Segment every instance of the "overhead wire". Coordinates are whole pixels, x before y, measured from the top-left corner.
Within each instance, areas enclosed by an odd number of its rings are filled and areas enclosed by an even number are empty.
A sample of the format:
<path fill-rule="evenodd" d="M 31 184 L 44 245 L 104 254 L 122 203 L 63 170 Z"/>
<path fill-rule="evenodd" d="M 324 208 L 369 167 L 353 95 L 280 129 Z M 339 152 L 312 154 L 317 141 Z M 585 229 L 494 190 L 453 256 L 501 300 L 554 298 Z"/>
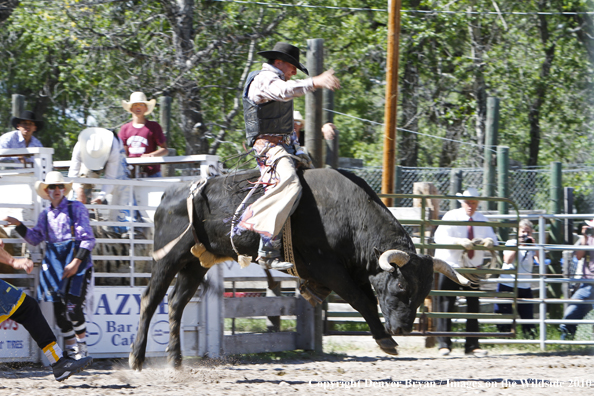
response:
<path fill-rule="evenodd" d="M 459 140 L 452 139 L 424 133 L 403 128 L 397 127 L 397 130 L 419 135 L 425 136 L 442 140 L 466 145 L 473 146 L 480 148 L 484 148 L 486 146 L 475 143 L 466 142 Z M 386 124 L 366 119 L 343 113 L 334 110 L 323 108 L 323 110 L 336 114 L 372 124 L 380 126 L 384 126 Z M 496 150 L 489 148 L 489 151 L 496 152 Z"/>
<path fill-rule="evenodd" d="M 401 13 L 436 14 L 454 14 L 487 15 L 518 15 L 522 16 L 531 15 L 594 15 L 594 11 L 536 11 L 532 12 L 498 11 L 462 11 L 440 10 L 421 10 L 401 9 Z M 345 7 L 335 6 L 303 4 L 279 3 L 274 3 L 258 1 L 238 0 L 210 0 L 216 2 L 262 5 L 272 7 L 293 7 L 319 9 L 326 9 L 348 11 L 359 11 L 388 12 L 388 9 L 378 8 Z"/>

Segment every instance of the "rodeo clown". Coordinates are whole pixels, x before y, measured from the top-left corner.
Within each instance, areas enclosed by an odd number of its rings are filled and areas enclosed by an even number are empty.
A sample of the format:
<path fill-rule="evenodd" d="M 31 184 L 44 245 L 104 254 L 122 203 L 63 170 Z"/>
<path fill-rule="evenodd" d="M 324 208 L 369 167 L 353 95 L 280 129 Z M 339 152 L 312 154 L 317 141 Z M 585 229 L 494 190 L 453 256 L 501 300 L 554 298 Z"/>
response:
<path fill-rule="evenodd" d="M 292 76 L 296 75 L 298 69 L 307 75 L 308 71 L 299 61 L 300 53 L 299 48 L 284 42 L 278 42 L 271 51 L 264 51 L 257 53 L 269 61 L 262 65 L 262 69 L 249 74 L 243 91 L 244 116 L 248 145 L 252 146 L 256 156 L 261 175 L 259 183 L 265 186 L 265 194 L 248 207 L 239 220 L 235 233 L 247 230 L 257 232 L 261 238 L 256 261 L 265 269 L 287 270 L 294 264 L 281 261 L 279 233 L 301 194 L 301 188 L 295 165 L 295 151 L 291 141 L 291 136 L 294 132 L 293 107 L 293 98 L 302 96 L 319 88 L 327 88 L 333 90 L 340 88 L 339 80 L 334 76 L 333 70 L 329 70 L 315 77 L 302 80 L 290 81 Z"/>
<path fill-rule="evenodd" d="M 4 219 L 10 224 L 16 226 L 16 231 L 30 244 L 36 246 L 45 240 L 46 246 L 38 290 L 38 299 L 53 302 L 55 318 L 65 340 L 65 354 L 72 358 L 80 359 L 88 356 L 86 341 L 86 326 L 83 308 L 88 288 L 92 286 L 93 263 L 91 257 L 91 252 L 95 244 L 95 238 L 90 225 L 88 211 L 80 201 L 71 201 L 65 198 L 72 188 L 72 182 L 65 182 L 61 173 L 54 171 L 48 173 L 44 182 L 36 181 L 35 188 L 39 196 L 50 201 L 51 206 L 40 213 L 37 224 L 34 228 L 29 229 L 18 220 L 11 217 Z"/>
<path fill-rule="evenodd" d="M 86 357 L 79 360 L 74 360 L 63 354 L 61 349 L 56 342 L 56 338 L 35 300 L 10 284 L 0 279 L 0 323 L 10 319 L 22 325 L 30 334 L 49 361 L 56 380 L 63 381 L 72 375 L 81 371 L 92 363 L 92 357 Z M 16 259 L 3 249 L 4 243 L 0 239 L 0 261 L 16 269 L 21 269 L 30 274 L 33 268 L 33 262 L 26 258 Z"/>

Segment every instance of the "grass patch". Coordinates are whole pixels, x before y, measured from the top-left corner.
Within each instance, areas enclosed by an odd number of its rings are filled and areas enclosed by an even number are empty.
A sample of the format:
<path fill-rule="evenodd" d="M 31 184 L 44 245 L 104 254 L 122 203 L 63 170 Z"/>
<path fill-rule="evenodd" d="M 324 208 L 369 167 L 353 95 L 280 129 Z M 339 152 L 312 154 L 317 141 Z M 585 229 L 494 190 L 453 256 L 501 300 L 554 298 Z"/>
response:
<path fill-rule="evenodd" d="M 339 323 L 334 323 L 330 322 L 329 329 L 329 330 L 338 331 L 370 331 L 369 328 L 368 324 L 365 322 L 361 322 Z"/>
<path fill-rule="evenodd" d="M 235 318 L 235 332 L 240 333 L 264 333 L 268 331 L 266 321 L 266 319 L 244 318 Z M 281 326 L 280 331 L 295 331 L 296 327 L 296 319 L 281 319 Z M 225 327 L 225 331 L 232 331 L 232 323 L 233 319 L 229 318 L 225 318 L 225 322 L 224 323 Z"/>

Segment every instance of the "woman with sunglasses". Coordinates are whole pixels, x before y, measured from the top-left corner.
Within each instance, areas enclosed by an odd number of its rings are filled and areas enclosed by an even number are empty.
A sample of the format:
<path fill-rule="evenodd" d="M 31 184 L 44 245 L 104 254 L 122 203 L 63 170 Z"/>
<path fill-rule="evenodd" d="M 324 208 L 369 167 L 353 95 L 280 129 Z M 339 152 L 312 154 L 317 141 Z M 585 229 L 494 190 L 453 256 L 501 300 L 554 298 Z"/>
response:
<path fill-rule="evenodd" d="M 9 216 L 3 220 L 16 227 L 16 231 L 30 244 L 36 246 L 45 240 L 46 246 L 38 290 L 38 299 L 53 302 L 55 318 L 63 334 L 66 354 L 72 358 L 80 359 L 88 355 L 86 340 L 86 325 L 83 308 L 88 289 L 92 284 L 93 266 L 91 252 L 95 244 L 95 238 L 90 225 L 88 211 L 81 202 L 67 200 L 66 195 L 72 190 L 72 182 L 66 182 L 61 172 L 48 172 L 45 182 L 36 181 L 35 188 L 39 196 L 50 201 L 51 205 L 40 213 L 37 224 L 34 228 L 29 229 L 17 219 Z"/>

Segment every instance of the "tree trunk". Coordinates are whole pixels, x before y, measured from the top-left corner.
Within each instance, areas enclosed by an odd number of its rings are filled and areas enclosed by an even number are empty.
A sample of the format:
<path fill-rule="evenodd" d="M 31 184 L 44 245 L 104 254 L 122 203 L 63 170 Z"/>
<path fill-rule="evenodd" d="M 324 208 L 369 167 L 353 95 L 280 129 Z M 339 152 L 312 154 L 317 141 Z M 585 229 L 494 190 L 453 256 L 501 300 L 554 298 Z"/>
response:
<path fill-rule="evenodd" d="M 530 138 L 528 166 L 537 166 L 542 131 L 540 125 L 540 112 L 543 105 L 545 103 L 548 85 L 548 79 L 555 54 L 555 43 L 551 41 L 550 35 L 548 29 L 547 15 L 538 15 L 541 40 L 544 47 L 545 58 L 541 66 L 540 77 L 537 83 L 533 100 L 532 100 L 528 115 L 530 128 Z M 539 10 L 545 11 L 548 1 L 544 0 L 539 2 Z"/>
<path fill-rule="evenodd" d="M 476 120 L 475 128 L 477 143 L 482 146 L 485 142 L 486 115 L 487 113 L 487 89 L 484 74 L 484 65 L 483 56 L 486 50 L 482 39 L 480 21 L 476 20 L 477 25 L 473 24 L 472 18 L 469 24 L 469 35 L 471 39 L 471 56 L 473 60 L 474 74 L 474 83 L 473 90 L 476 102 L 476 110 L 475 114 Z M 477 153 L 477 158 L 483 157 L 482 149 L 479 146 Z"/>
<path fill-rule="evenodd" d="M 20 1 L 18 0 L 0 0 L 0 24 L 2 23 L 10 17 L 15 8 L 19 5 Z"/>

